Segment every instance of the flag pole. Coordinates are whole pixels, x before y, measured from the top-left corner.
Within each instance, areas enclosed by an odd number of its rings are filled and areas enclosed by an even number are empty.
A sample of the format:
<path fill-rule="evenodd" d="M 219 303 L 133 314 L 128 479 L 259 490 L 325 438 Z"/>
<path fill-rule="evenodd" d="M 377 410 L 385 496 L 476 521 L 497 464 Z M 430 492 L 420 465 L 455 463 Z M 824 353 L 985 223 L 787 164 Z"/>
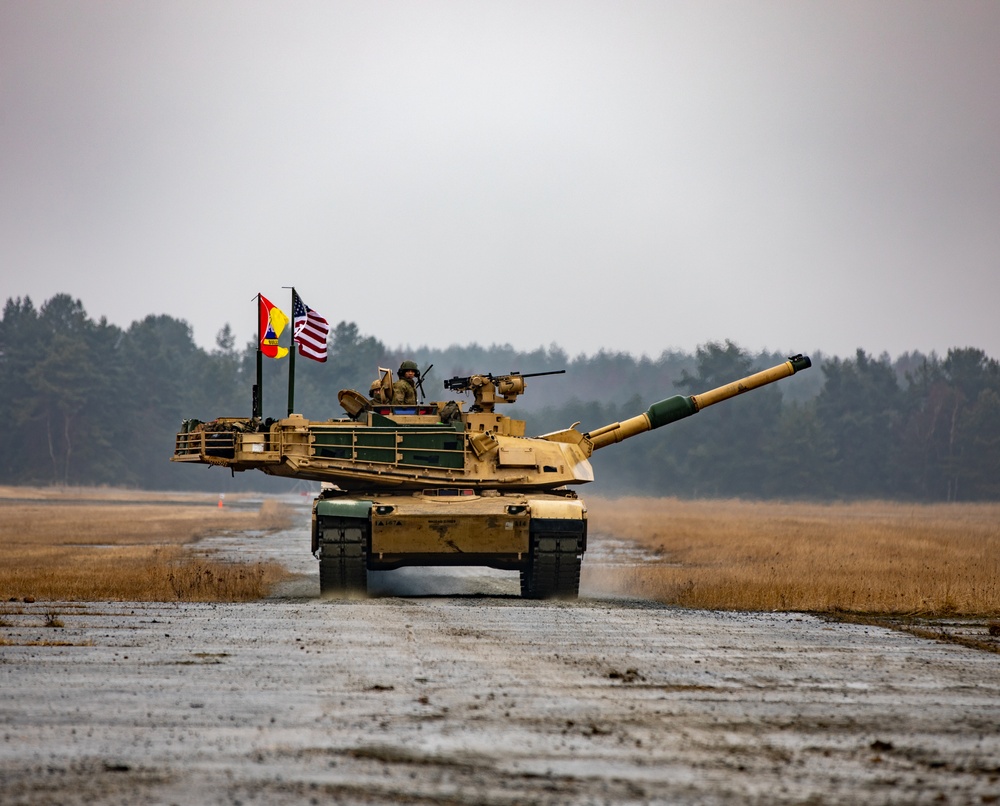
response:
<path fill-rule="evenodd" d="M 290 287 L 292 294 L 292 306 L 291 313 L 292 317 L 291 340 L 290 344 L 288 386 L 288 395 L 287 412 L 289 417 L 293 413 L 294 399 L 294 385 L 296 344 L 295 339 L 295 304 L 296 292 L 294 287 Z"/>
<path fill-rule="evenodd" d="M 257 302 L 258 334 L 257 338 L 256 361 L 256 382 L 252 389 L 252 419 L 260 419 L 262 415 L 262 353 L 261 344 L 263 336 L 260 331 L 261 319 L 261 295 L 259 292 L 254 298 Z"/>

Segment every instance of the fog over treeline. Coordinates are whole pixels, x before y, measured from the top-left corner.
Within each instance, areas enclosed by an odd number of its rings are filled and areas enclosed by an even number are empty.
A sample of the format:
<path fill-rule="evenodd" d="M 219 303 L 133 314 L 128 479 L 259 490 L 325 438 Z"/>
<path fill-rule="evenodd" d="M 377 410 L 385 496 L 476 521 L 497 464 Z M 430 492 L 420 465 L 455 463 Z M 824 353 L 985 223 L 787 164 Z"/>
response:
<path fill-rule="evenodd" d="M 599 452 L 592 459 L 597 480 L 589 489 L 605 494 L 814 499 L 884 498 L 926 501 L 997 500 L 1000 496 L 1000 364 L 977 347 L 956 346 L 943 355 L 910 352 L 896 357 L 868 355 L 861 346 L 852 356 L 812 355 L 814 369 L 708 409 L 698 415 Z M 257 344 L 237 345 L 228 325 L 222 328 L 211 351 L 197 346 L 187 321 L 151 314 L 124 329 L 89 317 L 79 301 L 60 293 L 37 307 L 28 297 L 7 299 L 0 324 L 1 484 L 119 485 L 153 489 L 288 490 L 292 483 L 249 471 L 232 477 L 227 470 L 171 464 L 174 436 L 184 419 L 250 415 Z M 524 353 L 507 345 L 391 348 L 345 321 L 332 328 L 327 363 L 296 359 L 294 411 L 316 420 L 344 417 L 336 395 L 344 387 L 365 392 L 380 366 L 395 369 L 404 358 L 430 370 L 423 385 L 429 400 L 451 399 L 441 381 L 459 374 L 567 371 L 563 375 L 528 379 L 526 394 L 501 412 L 526 419 L 529 436 L 559 429 L 579 421 L 584 431 L 636 415 L 663 397 L 701 393 L 782 361 L 793 351 L 752 354 L 728 340 L 703 344 L 693 353 L 669 350 L 654 358 L 620 353 L 569 356 L 558 344 Z M 287 414 L 289 360 L 264 359 L 263 416 L 278 418 Z"/>

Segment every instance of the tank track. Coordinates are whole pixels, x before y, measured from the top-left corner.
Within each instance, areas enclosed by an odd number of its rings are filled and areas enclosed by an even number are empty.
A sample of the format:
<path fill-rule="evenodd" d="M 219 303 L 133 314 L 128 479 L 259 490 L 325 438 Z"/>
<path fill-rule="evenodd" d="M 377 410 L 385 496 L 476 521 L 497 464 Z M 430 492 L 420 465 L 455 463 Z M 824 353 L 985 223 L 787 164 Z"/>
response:
<path fill-rule="evenodd" d="M 319 518 L 318 525 L 320 587 L 321 597 L 339 597 L 349 595 L 363 596 L 367 594 L 367 560 L 370 543 L 370 527 L 367 520 L 352 518 Z"/>
<path fill-rule="evenodd" d="M 586 546 L 586 521 L 572 520 L 545 519 L 531 521 L 528 566 L 520 571 L 521 594 L 523 598 L 538 599 L 560 598 L 573 599 L 578 598 L 582 556 Z"/>

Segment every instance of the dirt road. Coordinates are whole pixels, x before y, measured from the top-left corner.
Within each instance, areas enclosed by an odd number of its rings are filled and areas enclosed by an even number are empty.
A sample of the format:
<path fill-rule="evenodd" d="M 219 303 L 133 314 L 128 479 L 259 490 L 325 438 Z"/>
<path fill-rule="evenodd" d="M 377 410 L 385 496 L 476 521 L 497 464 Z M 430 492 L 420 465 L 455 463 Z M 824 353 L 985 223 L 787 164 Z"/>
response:
<path fill-rule="evenodd" d="M 643 602 L 585 597 L 576 603 L 526 603 L 515 596 L 516 578 L 498 573 L 384 575 L 370 601 L 317 601 L 314 565 L 302 530 L 265 539 L 245 536 L 216 540 L 210 549 L 283 557 L 306 575 L 269 600 L 248 605 L 20 603 L 2 618 L 0 655 L 0 804 L 159 803 L 583 803 L 1000 803 L 1000 656 L 877 628 L 831 623 L 797 614 L 743 614 L 684 611 Z M 65 626 L 44 626 L 50 614 Z"/>

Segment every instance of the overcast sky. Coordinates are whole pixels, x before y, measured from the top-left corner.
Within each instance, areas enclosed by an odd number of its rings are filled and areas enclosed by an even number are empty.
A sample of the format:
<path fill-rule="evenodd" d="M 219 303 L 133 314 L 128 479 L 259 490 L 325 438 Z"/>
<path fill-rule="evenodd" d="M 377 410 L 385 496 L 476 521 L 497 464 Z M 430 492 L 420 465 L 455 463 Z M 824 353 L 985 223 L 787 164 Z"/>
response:
<path fill-rule="evenodd" d="M 858 346 L 874 354 L 975 346 L 1000 359 L 1000 2 L 800 2 L 671 2 L 246 2 L 0 0 L 0 299 L 28 296 L 38 305 L 59 292 L 80 297 L 89 315 L 123 326 L 154 312 L 186 320 L 205 348 L 227 322 L 242 344 L 256 333 L 254 297 L 259 291 L 289 312 L 289 285 L 333 323 L 346 319 L 390 346 L 509 343 L 522 350 L 557 344 L 573 356 L 605 349 L 651 355 L 729 338 L 746 348 L 851 355 Z"/>

